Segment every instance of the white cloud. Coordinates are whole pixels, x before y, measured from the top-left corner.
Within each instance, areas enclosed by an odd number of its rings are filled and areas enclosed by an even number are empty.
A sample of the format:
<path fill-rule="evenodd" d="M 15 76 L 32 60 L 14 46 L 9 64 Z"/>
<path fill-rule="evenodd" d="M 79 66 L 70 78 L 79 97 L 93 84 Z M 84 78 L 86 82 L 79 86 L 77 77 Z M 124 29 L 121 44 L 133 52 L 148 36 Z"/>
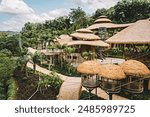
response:
<path fill-rule="evenodd" d="M 115 5 L 119 0 L 75 0 L 75 3 L 80 6 L 86 7 L 91 10 L 94 11 L 101 8 L 109 8 Z"/>
<path fill-rule="evenodd" d="M 31 8 L 22 0 L 13 0 L 13 3 L 12 0 L 2 0 L 1 4 L 0 5 L 0 12 L 5 13 L 14 14 L 11 18 L 1 23 L 0 28 L 0 30 L 8 31 L 6 30 L 15 31 L 20 31 L 26 22 L 34 22 L 32 23 L 39 22 L 44 22 L 45 20 L 54 19 L 61 16 L 68 15 L 69 11 L 65 9 L 57 9 L 50 11 L 47 13 L 43 13 L 39 14 L 37 13 Z"/>
<path fill-rule="evenodd" d="M 35 14 L 37 13 L 23 14 L 15 15 L 10 19 L 9 19 L 6 21 L 2 22 L 0 26 L 0 30 L 9 31 L 7 30 L 14 31 L 20 31 L 26 22 L 34 22 L 32 23 L 40 22 L 44 22 L 46 20 L 54 19 L 61 16 L 67 15 L 67 13 L 66 15 L 67 11 L 62 13 L 63 12 L 60 12 L 58 11 L 62 9 L 57 9 L 59 10 L 55 9 L 57 10 L 50 11 L 47 13 Z"/>
<path fill-rule="evenodd" d="M 22 0 L 2 0 L 0 4 L 0 12 L 14 14 L 23 14 L 32 13 L 35 11 L 30 7 Z"/>

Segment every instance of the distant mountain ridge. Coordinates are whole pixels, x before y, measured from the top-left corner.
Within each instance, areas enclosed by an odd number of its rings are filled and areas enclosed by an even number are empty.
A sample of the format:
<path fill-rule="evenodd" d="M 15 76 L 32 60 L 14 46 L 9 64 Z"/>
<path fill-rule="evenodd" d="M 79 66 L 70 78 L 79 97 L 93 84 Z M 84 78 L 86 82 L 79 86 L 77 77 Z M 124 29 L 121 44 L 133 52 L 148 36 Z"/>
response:
<path fill-rule="evenodd" d="M 8 33 L 14 35 L 19 33 L 20 32 L 8 31 L 0 31 L 1 34 L 1 32 Z"/>

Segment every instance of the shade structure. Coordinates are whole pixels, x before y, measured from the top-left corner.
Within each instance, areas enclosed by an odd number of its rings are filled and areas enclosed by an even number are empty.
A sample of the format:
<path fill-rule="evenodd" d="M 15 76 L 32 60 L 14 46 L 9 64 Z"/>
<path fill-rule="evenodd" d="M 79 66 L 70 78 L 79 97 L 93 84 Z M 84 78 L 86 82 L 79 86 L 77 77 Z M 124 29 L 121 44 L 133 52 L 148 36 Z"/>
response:
<path fill-rule="evenodd" d="M 89 100 L 91 96 L 91 91 L 94 89 L 96 89 L 95 92 L 97 95 L 97 87 L 99 87 L 100 83 L 99 79 L 97 75 L 99 72 L 101 65 L 97 62 L 93 60 L 89 61 L 86 61 L 82 63 L 77 67 L 77 71 L 81 73 L 82 75 L 81 74 L 82 82 L 82 86 L 86 88 L 89 92 Z"/>
<path fill-rule="evenodd" d="M 109 94 L 109 99 L 111 100 L 112 98 L 112 94 L 120 92 L 121 88 L 121 80 L 126 78 L 126 76 L 120 66 L 112 64 L 103 64 L 101 68 L 98 75 L 99 75 L 101 80 L 101 85 L 99 86 Z"/>
<path fill-rule="evenodd" d="M 142 63 L 138 61 L 134 60 L 128 60 L 121 64 L 121 66 L 127 77 L 124 82 L 126 84 L 128 84 L 123 87 L 123 88 L 127 90 L 128 92 L 135 93 L 139 93 L 143 92 L 143 78 L 148 75 L 150 75 L 150 72 L 148 68 Z"/>
<path fill-rule="evenodd" d="M 136 60 L 128 60 L 124 62 L 120 65 L 123 70 L 124 71 L 126 75 L 134 76 L 141 77 L 148 75 L 150 75 L 150 71 L 147 67 L 147 66 L 140 62 Z"/>
<path fill-rule="evenodd" d="M 102 65 L 102 66 L 99 72 L 99 76 L 103 77 L 107 79 L 118 80 L 124 79 L 126 76 L 120 66 L 112 64 L 106 64 Z"/>
<path fill-rule="evenodd" d="M 106 17 L 108 16 L 100 16 L 94 23 L 94 24 L 88 27 L 88 29 L 93 30 L 98 29 L 104 27 L 109 29 L 110 28 L 124 28 L 129 26 L 130 25 L 132 24 L 116 24 L 112 23 L 112 21 L 111 20 Z"/>
<path fill-rule="evenodd" d="M 74 33 L 71 34 L 71 36 L 79 40 L 99 40 L 100 38 L 100 37 L 94 34 L 93 33 L 93 32 L 88 29 L 81 29 L 79 30 L 78 30 Z"/>
<path fill-rule="evenodd" d="M 84 41 L 80 40 L 82 41 L 72 41 L 66 44 L 69 46 L 76 45 L 87 45 L 94 46 L 105 47 L 109 47 L 109 44 L 106 43 L 100 40 L 90 41 Z"/>
<path fill-rule="evenodd" d="M 99 63 L 93 60 L 89 61 L 86 61 L 82 63 L 77 67 L 77 71 L 83 74 L 98 74 L 101 66 Z"/>
<path fill-rule="evenodd" d="M 119 32 L 115 35 L 111 37 L 107 40 L 105 41 L 111 44 L 150 44 L 150 21 L 148 20 L 140 20 L 130 26 Z"/>

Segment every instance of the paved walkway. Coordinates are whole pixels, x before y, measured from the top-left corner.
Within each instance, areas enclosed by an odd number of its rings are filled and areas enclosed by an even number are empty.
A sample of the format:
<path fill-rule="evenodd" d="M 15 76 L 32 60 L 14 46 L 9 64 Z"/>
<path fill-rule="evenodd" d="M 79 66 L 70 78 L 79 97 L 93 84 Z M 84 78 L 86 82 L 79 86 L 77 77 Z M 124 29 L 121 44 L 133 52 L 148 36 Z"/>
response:
<path fill-rule="evenodd" d="M 70 77 L 57 73 L 58 76 L 64 81 L 60 89 L 59 94 L 57 97 L 58 100 L 78 100 L 80 97 L 80 93 L 82 92 L 81 79 L 81 78 L 74 77 Z M 36 71 L 40 72 L 44 74 L 50 75 L 51 71 L 48 70 L 37 65 L 36 66 Z M 33 69 L 33 64 L 29 62 L 28 62 L 27 66 L 32 69 Z"/>

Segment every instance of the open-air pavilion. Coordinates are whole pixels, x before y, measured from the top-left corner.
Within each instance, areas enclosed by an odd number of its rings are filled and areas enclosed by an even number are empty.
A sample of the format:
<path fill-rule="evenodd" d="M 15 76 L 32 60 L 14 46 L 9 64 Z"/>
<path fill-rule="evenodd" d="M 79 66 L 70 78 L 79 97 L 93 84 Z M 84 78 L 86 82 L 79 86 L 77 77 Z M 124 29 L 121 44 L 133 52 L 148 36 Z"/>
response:
<path fill-rule="evenodd" d="M 126 55 L 126 50 L 128 50 L 128 55 L 130 51 L 130 55 L 134 55 L 138 56 L 137 54 L 139 54 L 139 56 L 144 56 L 143 55 L 143 54 L 147 54 L 148 53 L 149 55 L 150 49 L 150 22 L 147 18 L 147 20 L 140 20 L 123 30 L 119 32 L 115 35 L 111 37 L 107 40 L 105 41 L 110 44 L 112 48 L 119 48 L 123 50 L 124 52 L 125 57 Z M 142 47 L 146 53 L 143 53 L 141 50 Z"/>

